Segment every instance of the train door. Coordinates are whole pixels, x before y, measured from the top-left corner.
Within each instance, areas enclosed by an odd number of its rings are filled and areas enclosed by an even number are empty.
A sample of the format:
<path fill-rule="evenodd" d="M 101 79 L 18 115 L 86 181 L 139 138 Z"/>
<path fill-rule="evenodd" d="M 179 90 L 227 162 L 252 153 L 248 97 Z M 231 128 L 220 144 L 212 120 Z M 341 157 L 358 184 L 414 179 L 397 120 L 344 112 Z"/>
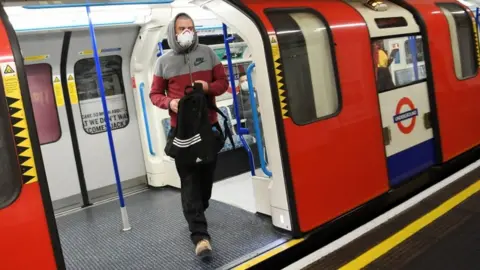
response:
<path fill-rule="evenodd" d="M 269 85 L 262 85 L 262 90 L 258 91 L 262 110 L 265 124 L 265 140 L 272 176 L 269 186 L 271 198 L 272 219 L 275 226 L 286 217 L 275 208 L 286 207 L 294 233 L 307 232 L 361 205 L 388 190 L 377 96 L 373 89 L 375 85 L 373 79 L 362 79 L 373 74 L 366 61 L 365 52 L 369 52 L 368 32 L 356 11 L 343 2 L 301 1 L 268 1 L 264 2 L 245 0 L 240 3 L 233 1 L 228 1 L 249 17 L 257 26 L 252 29 L 244 28 L 246 38 L 252 38 L 258 30 L 262 41 L 250 39 L 253 57 L 256 64 L 255 75 L 258 84 L 268 77 Z M 228 22 L 241 16 L 222 17 Z M 281 204 L 282 196 L 286 196 L 287 207 Z M 244 24 L 236 23 L 235 27 L 241 28 Z M 213 0 L 211 6 L 218 4 Z M 272 105 L 268 104 L 267 100 L 272 101 Z M 279 178 L 284 184 L 282 188 Z"/>
<path fill-rule="evenodd" d="M 68 43 L 66 74 L 69 87 L 71 105 L 86 186 L 90 197 L 94 199 L 109 194 L 114 194 L 116 186 L 115 181 L 103 112 L 93 55 L 90 35 L 87 30 L 71 32 Z M 125 189 L 136 185 L 145 183 L 146 176 L 145 167 L 140 141 L 136 113 L 129 72 L 130 58 L 139 29 L 136 25 L 118 28 L 95 29 L 104 83 L 107 101 L 121 180 Z"/>
<path fill-rule="evenodd" d="M 0 6 L 0 72 L 1 76 L 0 91 L 0 252 L 0 269 L 34 269 L 40 267 L 44 269 L 61 269 L 65 268 L 48 189 L 37 135 L 21 52 L 15 33 L 1 5 Z M 26 254 L 26 247 L 31 247 L 35 250 Z"/>
<path fill-rule="evenodd" d="M 435 162 L 435 145 L 431 120 L 430 95 L 426 78 L 426 65 L 420 28 L 409 11 L 391 2 L 383 1 L 388 10 L 382 12 L 378 12 L 359 2 L 350 2 L 349 4 L 359 11 L 367 24 L 370 34 L 374 67 L 381 114 L 389 182 L 391 186 L 397 186 L 413 176 L 432 166 Z"/>
<path fill-rule="evenodd" d="M 61 53 L 64 37 L 64 32 L 58 32 L 36 34 L 19 32 L 18 37 L 25 64 L 25 70 L 27 77 L 32 104 L 35 115 L 35 121 L 40 143 L 52 201 L 54 202 L 54 208 L 59 209 L 69 206 L 79 206 L 82 202 L 80 194 L 81 193 L 75 160 L 65 102 L 61 81 L 60 72 Z"/>

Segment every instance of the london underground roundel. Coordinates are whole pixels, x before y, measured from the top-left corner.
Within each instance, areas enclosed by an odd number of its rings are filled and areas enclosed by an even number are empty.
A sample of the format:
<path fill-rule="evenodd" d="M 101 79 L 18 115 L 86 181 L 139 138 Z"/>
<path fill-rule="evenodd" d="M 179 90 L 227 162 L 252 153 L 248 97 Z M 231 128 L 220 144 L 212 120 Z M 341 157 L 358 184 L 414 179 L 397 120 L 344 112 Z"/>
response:
<path fill-rule="evenodd" d="M 408 134 L 412 132 L 415 126 L 417 115 L 418 117 L 418 110 L 415 106 L 411 99 L 407 97 L 403 97 L 397 104 L 395 114 L 393 118 L 394 123 L 395 123 L 400 131 L 404 134 Z M 404 109 L 402 113 L 402 110 L 406 106 L 407 110 Z"/>

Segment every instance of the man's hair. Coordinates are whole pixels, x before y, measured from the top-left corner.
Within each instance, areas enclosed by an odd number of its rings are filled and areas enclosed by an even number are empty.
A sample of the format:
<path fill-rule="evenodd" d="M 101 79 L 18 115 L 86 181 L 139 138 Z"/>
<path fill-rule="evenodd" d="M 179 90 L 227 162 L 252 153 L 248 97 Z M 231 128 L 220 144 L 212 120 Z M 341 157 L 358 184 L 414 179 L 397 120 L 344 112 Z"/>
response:
<path fill-rule="evenodd" d="M 193 19 L 187 15 L 185 14 L 181 14 L 183 15 L 179 15 L 176 20 L 183 19 L 187 20 L 191 20 L 193 23 Z"/>
<path fill-rule="evenodd" d="M 240 72 L 238 75 L 239 77 L 246 76 L 246 73 L 244 72 Z"/>

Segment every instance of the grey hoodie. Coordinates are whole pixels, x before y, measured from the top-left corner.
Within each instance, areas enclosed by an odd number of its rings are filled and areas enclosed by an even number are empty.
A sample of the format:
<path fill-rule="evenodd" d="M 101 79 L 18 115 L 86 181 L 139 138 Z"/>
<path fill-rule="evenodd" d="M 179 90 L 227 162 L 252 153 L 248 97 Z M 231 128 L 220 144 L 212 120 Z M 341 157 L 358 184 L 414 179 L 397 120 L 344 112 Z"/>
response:
<path fill-rule="evenodd" d="M 210 100 L 215 104 L 215 97 L 225 93 L 229 85 L 225 70 L 222 64 L 213 50 L 209 47 L 198 43 L 198 37 L 195 32 L 193 42 L 188 48 L 184 48 L 178 43 L 175 31 L 175 22 L 180 15 L 188 15 L 184 13 L 180 13 L 172 20 L 168 26 L 167 33 L 167 40 L 169 45 L 172 50 L 164 54 L 157 60 L 150 96 L 152 103 L 156 106 L 163 109 L 169 109 L 170 102 L 174 99 L 178 99 L 183 97 L 186 86 L 191 85 L 192 81 L 201 80 L 205 81 L 209 84 L 208 92 Z M 217 113 L 212 109 L 208 115 L 212 124 L 217 121 Z M 170 110 L 171 126 L 176 127 L 176 113 Z"/>

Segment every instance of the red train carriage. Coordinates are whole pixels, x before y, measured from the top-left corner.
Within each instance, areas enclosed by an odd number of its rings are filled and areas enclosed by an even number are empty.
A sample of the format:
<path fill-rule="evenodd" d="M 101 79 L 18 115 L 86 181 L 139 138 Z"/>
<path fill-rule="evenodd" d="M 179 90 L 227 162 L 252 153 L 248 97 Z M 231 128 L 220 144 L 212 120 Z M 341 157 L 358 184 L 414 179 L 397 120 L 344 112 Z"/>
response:
<path fill-rule="evenodd" d="M 0 155 L 2 167 L 0 171 L 0 232 L 0 268 L 5 269 L 55 269 L 64 267 L 63 259 L 47 184 L 35 126 L 33 120 L 33 114 L 24 71 L 24 65 L 15 33 L 5 14 L 4 9 L 0 7 L 0 62 L 3 82 L 0 87 L 0 106 L 1 110 L 0 119 Z"/>

